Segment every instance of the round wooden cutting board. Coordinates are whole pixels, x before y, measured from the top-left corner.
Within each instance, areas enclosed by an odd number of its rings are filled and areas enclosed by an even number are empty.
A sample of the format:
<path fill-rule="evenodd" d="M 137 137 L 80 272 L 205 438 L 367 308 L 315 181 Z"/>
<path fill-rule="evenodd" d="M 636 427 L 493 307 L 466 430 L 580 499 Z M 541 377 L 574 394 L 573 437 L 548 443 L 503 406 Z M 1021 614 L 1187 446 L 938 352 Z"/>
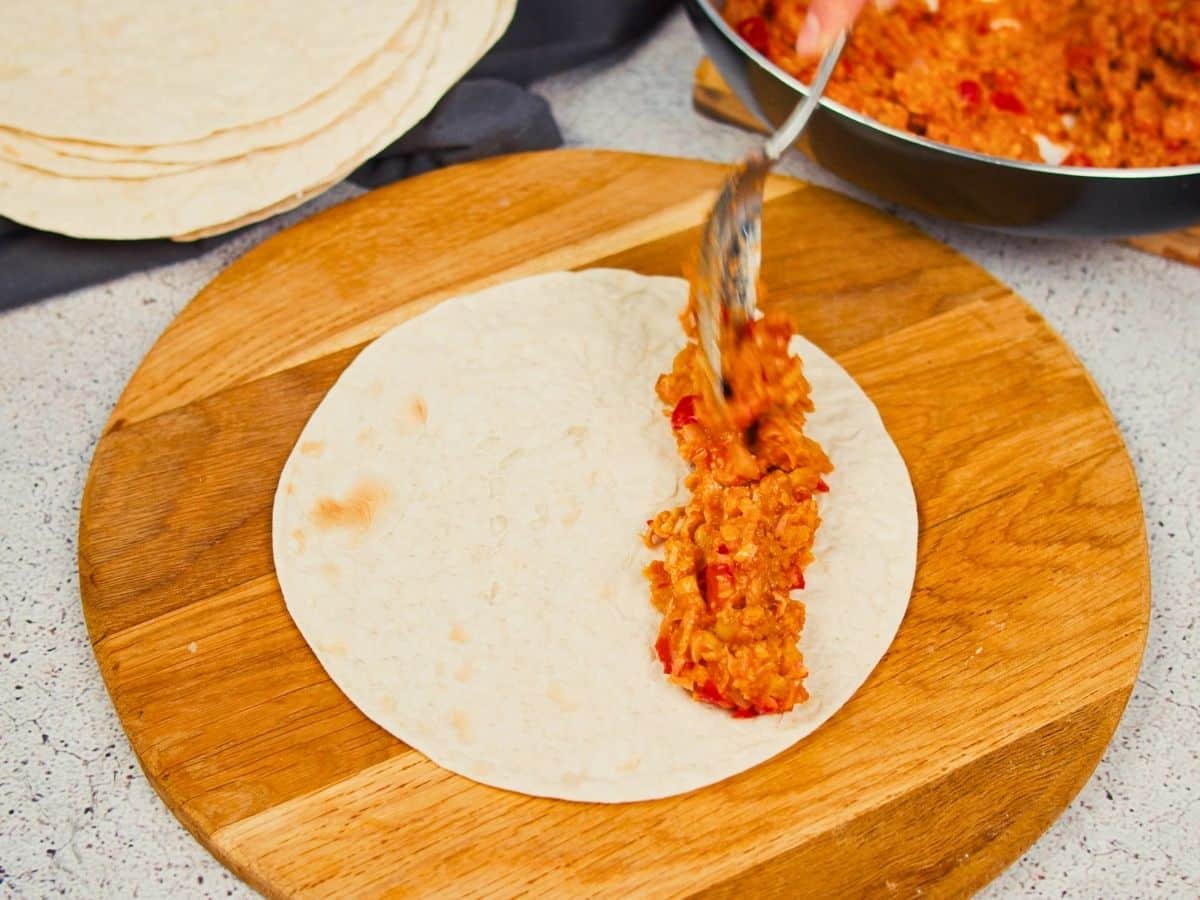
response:
<path fill-rule="evenodd" d="M 769 301 L 792 312 L 801 331 L 839 359 L 876 402 L 912 473 L 921 519 L 919 562 L 911 604 L 895 643 L 864 687 L 826 726 L 774 760 L 715 786 L 672 799 L 616 806 L 567 803 L 496 791 L 442 770 L 365 719 L 327 678 L 286 613 L 272 567 L 270 516 L 277 475 L 311 410 L 367 341 L 444 298 L 531 273 L 604 265 L 675 276 L 692 248 L 725 169 L 708 163 L 595 151 L 556 151 L 452 168 L 379 190 L 302 223 L 254 248 L 207 287 L 165 332 L 124 391 L 96 451 L 81 510 L 80 563 L 84 611 L 103 677 L 148 778 L 174 813 L 220 860 L 267 895 L 787 896 L 964 895 L 998 874 L 1055 819 L 1088 778 L 1113 733 L 1138 669 L 1150 615 L 1146 540 L 1134 472 L 1111 416 L 1086 371 L 1034 310 L 976 266 L 908 226 L 836 194 L 781 177 L 771 181 L 766 207 L 764 276 Z"/>

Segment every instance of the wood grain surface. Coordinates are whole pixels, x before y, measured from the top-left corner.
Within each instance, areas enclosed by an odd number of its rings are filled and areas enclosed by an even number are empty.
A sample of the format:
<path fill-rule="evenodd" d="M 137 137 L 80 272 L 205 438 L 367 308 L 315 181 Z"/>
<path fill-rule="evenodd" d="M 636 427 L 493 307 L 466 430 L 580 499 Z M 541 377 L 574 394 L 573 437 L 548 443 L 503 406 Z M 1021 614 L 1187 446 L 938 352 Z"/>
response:
<path fill-rule="evenodd" d="M 567 803 L 496 791 L 442 770 L 365 719 L 328 679 L 286 613 L 271 563 L 270 515 L 277 476 L 310 411 L 367 341 L 441 299 L 521 274 L 604 265 L 678 275 L 724 171 L 713 164 L 597 151 L 559 151 L 460 166 L 393 185 L 321 214 L 253 248 L 209 285 L 163 334 L 125 390 L 97 447 L 80 514 L 80 568 L 84 611 L 103 678 L 147 776 L 172 811 L 225 865 L 270 896 L 962 896 L 983 884 L 1018 856 L 1059 814 L 1091 773 L 1119 719 L 1139 666 L 1149 615 L 1147 545 L 1135 477 L 1114 422 L 1087 373 L 1036 312 L 979 268 L 901 222 L 828 191 L 777 177 L 766 205 L 764 274 L 769 302 L 790 310 L 803 332 L 838 358 L 876 402 L 912 473 L 922 526 L 912 603 L 894 645 L 860 692 L 820 731 L 768 763 L 708 789 L 661 801 L 615 806 Z"/>
<path fill-rule="evenodd" d="M 745 107 L 729 87 L 712 61 L 704 57 L 696 68 L 693 84 L 693 104 L 696 110 L 711 118 L 747 129 L 761 132 L 765 131 L 762 122 Z M 1126 239 L 1123 243 L 1149 253 L 1200 267 L 1200 226 L 1167 233 Z"/>

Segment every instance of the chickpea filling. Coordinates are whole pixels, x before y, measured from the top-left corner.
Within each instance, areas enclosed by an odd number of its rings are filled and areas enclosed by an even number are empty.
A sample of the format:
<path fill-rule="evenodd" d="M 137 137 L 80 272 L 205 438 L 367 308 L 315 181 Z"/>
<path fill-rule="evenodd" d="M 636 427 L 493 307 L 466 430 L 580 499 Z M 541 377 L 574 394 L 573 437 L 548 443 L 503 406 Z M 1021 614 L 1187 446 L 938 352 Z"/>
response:
<path fill-rule="evenodd" d="M 663 617 L 654 649 L 668 677 L 697 700 L 729 710 L 736 718 L 786 712 L 809 698 L 803 682 L 807 674 L 798 643 L 805 621 L 805 606 L 792 594 L 802 589 L 820 519 L 816 495 L 829 489 L 823 477 L 833 468 L 822 448 L 804 433 L 805 418 L 813 408 L 801 360 L 787 352 L 794 328 L 785 316 L 774 312 L 746 325 L 740 340 L 726 343 L 726 403 L 716 401 L 696 338 L 694 296 L 681 319 L 689 342 L 675 357 L 671 371 L 660 377 L 655 388 L 672 427 L 681 457 L 692 467 L 685 484 L 691 495 L 686 505 L 662 511 L 648 523 L 645 543 L 662 550 L 662 557 L 645 568 L 653 604 Z"/>
<path fill-rule="evenodd" d="M 1200 163 L 1200 4 L 1187 0 L 901 0 L 886 13 L 867 3 L 826 92 L 833 99 L 884 124 L 954 146 L 996 156 L 1074 166 L 1127 167 L 1167 167 Z M 806 84 L 811 78 L 817 62 L 796 55 L 794 45 L 809 6 L 804 0 L 727 0 L 723 16 L 754 49 Z"/>

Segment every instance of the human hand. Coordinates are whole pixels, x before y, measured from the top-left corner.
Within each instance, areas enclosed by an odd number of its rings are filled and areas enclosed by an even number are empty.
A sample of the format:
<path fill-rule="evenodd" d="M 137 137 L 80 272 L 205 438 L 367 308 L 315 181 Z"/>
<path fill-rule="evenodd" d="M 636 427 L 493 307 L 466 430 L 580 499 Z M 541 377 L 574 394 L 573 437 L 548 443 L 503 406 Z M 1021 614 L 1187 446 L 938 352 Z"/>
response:
<path fill-rule="evenodd" d="M 797 53 L 804 56 L 818 56 L 832 43 L 838 32 L 852 24 L 865 4 L 867 0 L 812 0 L 805 22 L 797 36 L 796 47 Z M 877 1 L 877 5 L 882 7 L 890 6 L 892 2 L 881 2 Z"/>

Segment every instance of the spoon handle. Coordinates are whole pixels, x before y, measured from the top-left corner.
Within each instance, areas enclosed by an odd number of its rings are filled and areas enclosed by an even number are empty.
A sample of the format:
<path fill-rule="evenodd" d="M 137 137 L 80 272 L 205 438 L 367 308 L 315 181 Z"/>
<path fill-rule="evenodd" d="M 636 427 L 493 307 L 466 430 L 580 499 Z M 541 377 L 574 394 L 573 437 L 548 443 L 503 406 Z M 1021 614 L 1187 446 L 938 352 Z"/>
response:
<path fill-rule="evenodd" d="M 794 110 L 780 127 L 764 144 L 764 153 L 768 160 L 773 163 L 797 140 L 814 112 L 819 105 L 828 82 L 837 64 L 847 39 L 847 32 L 843 28 L 823 56 L 815 75 L 807 90 L 805 98 Z"/>

